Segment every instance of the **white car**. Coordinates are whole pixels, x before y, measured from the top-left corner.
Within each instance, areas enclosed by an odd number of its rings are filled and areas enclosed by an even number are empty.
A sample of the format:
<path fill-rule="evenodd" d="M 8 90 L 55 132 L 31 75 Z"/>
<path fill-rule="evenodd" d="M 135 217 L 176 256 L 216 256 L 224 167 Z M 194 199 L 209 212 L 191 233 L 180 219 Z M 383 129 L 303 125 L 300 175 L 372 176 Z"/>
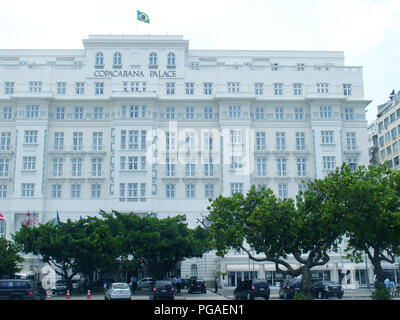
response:
<path fill-rule="evenodd" d="M 131 290 L 128 284 L 126 283 L 112 283 L 105 293 L 105 300 L 131 300 Z"/>
<path fill-rule="evenodd" d="M 137 286 L 143 288 L 150 288 L 150 287 L 154 281 L 152 278 L 148 277 L 142 279 L 137 282 Z"/>

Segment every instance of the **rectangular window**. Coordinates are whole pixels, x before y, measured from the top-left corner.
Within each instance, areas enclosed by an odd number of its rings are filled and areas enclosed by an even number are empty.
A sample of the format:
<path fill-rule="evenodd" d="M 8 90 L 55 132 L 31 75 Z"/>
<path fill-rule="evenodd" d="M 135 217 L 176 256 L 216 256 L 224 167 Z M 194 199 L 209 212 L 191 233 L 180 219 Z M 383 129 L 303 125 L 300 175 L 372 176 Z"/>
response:
<path fill-rule="evenodd" d="M 9 167 L 9 159 L 0 158 L 0 177 L 8 177 Z"/>
<path fill-rule="evenodd" d="M 0 151 L 11 151 L 11 132 L 1 132 L 0 149 Z"/>
<path fill-rule="evenodd" d="M 241 107 L 239 106 L 229 106 L 229 117 L 232 119 L 240 119 L 241 115 Z"/>
<path fill-rule="evenodd" d="M 167 82 L 166 85 L 166 94 L 169 95 L 175 95 L 175 82 Z"/>
<path fill-rule="evenodd" d="M 284 109 L 282 108 L 275 108 L 275 116 L 276 120 L 283 120 L 284 118 Z"/>
<path fill-rule="evenodd" d="M 282 96 L 283 94 L 283 83 L 274 83 L 274 95 L 277 96 Z"/>
<path fill-rule="evenodd" d="M 304 71 L 305 69 L 305 64 L 303 63 L 297 63 L 296 66 L 296 71 Z"/>
<path fill-rule="evenodd" d="M 54 199 L 61 199 L 61 186 L 62 188 L 61 184 L 52 184 L 51 198 Z"/>
<path fill-rule="evenodd" d="M 278 71 L 279 69 L 279 63 L 271 63 L 271 70 L 274 71 Z"/>
<path fill-rule="evenodd" d="M 101 173 L 102 167 L 102 159 L 96 158 L 94 159 L 92 159 L 92 176 L 95 177 L 101 177 L 102 175 L 102 171 Z"/>
<path fill-rule="evenodd" d="M 145 130 L 141 130 L 141 150 L 146 150 L 147 142 L 146 144 L 147 135 L 147 131 Z"/>
<path fill-rule="evenodd" d="M 175 132 L 166 132 L 166 151 L 175 151 L 176 145 L 175 140 L 176 142 L 175 136 Z"/>
<path fill-rule="evenodd" d="M 300 194 L 300 192 L 304 193 L 308 188 L 307 184 L 300 183 L 299 185 L 298 183 L 298 190 Z"/>
<path fill-rule="evenodd" d="M 306 149 L 305 142 L 305 133 L 303 132 L 296 132 L 296 150 L 299 151 L 304 151 Z"/>
<path fill-rule="evenodd" d="M 346 133 L 347 151 L 355 151 L 357 147 L 356 144 L 356 133 L 354 132 L 348 132 Z"/>
<path fill-rule="evenodd" d="M 176 165 L 174 160 L 169 158 L 166 158 L 166 176 L 169 177 L 174 177 L 175 175 L 175 169 Z"/>
<path fill-rule="evenodd" d="M 255 95 L 264 95 L 264 84 L 262 83 L 256 83 L 254 84 L 255 90 Z"/>
<path fill-rule="evenodd" d="M 36 130 L 25 130 L 24 133 L 24 143 L 27 144 L 37 144 L 38 131 Z"/>
<path fill-rule="evenodd" d="M 42 82 L 38 81 L 32 81 L 34 82 L 29 82 L 29 91 L 34 93 L 41 92 L 42 90 Z"/>
<path fill-rule="evenodd" d="M 285 132 L 276 132 L 276 150 L 279 151 L 285 151 L 286 149 L 286 137 Z"/>
<path fill-rule="evenodd" d="M 351 96 L 352 94 L 352 85 L 350 84 L 343 84 L 343 92 L 344 96 Z"/>
<path fill-rule="evenodd" d="M 334 144 L 334 131 L 321 131 L 321 143 L 324 144 Z"/>
<path fill-rule="evenodd" d="M 194 120 L 194 107 L 186 107 L 186 109 L 185 116 L 186 120 Z"/>
<path fill-rule="evenodd" d="M 63 159 L 59 158 L 55 158 L 57 159 L 53 159 L 53 176 L 56 177 L 60 177 L 62 176 L 63 166 Z"/>
<path fill-rule="evenodd" d="M 56 120 L 64 120 L 65 118 L 65 107 L 57 107 L 56 110 Z"/>
<path fill-rule="evenodd" d="M 4 92 L 7 96 L 8 95 L 14 94 L 14 90 L 15 84 L 14 82 L 5 82 L 4 85 Z"/>
<path fill-rule="evenodd" d="M 212 184 L 206 184 L 205 187 L 205 198 L 214 198 L 214 185 Z"/>
<path fill-rule="evenodd" d="M 288 185 L 286 184 L 278 184 L 278 197 L 282 199 L 287 198 L 288 198 Z"/>
<path fill-rule="evenodd" d="M 166 187 L 166 198 L 175 198 L 175 184 L 167 184 Z"/>
<path fill-rule="evenodd" d="M 81 185 L 77 184 L 72 184 L 71 187 L 71 198 L 74 199 L 80 199 L 81 193 Z"/>
<path fill-rule="evenodd" d="M 195 175 L 195 164 L 191 162 L 189 162 L 187 161 L 185 165 L 185 176 L 188 177 L 194 177 Z"/>
<path fill-rule="evenodd" d="M 186 184 L 185 189 L 186 194 L 186 198 L 193 199 L 195 198 L 195 185 L 193 184 Z"/>
<path fill-rule="evenodd" d="M 185 85 L 185 94 L 188 95 L 194 95 L 194 83 L 192 82 L 186 82 Z"/>
<path fill-rule="evenodd" d="M 293 94 L 296 96 L 301 96 L 303 92 L 302 87 L 302 83 L 294 83 L 293 86 Z"/>
<path fill-rule="evenodd" d="M 207 163 L 204 164 L 204 176 L 209 177 L 215 176 L 214 175 L 214 166 L 212 160 L 212 158 L 209 158 Z"/>
<path fill-rule="evenodd" d="M 13 111 L 12 107 L 8 107 L 6 106 L 4 107 L 3 108 L 3 120 L 11 120 L 12 118 L 12 109 Z"/>
<path fill-rule="evenodd" d="M 204 146 L 203 150 L 206 152 L 212 152 L 213 150 L 213 145 L 214 137 L 212 133 L 206 133 L 208 132 L 204 133 Z"/>
<path fill-rule="evenodd" d="M 256 114 L 256 120 L 264 120 L 265 117 L 264 112 L 264 108 L 260 107 L 258 107 L 257 106 L 256 111 L 255 116 Z"/>
<path fill-rule="evenodd" d="M 305 177 L 307 175 L 306 164 L 306 159 L 302 158 L 298 158 L 297 161 L 297 173 L 299 177 Z"/>
<path fill-rule="evenodd" d="M 85 92 L 85 83 L 83 82 L 76 82 L 75 85 L 75 93 L 78 95 L 83 95 Z"/>
<path fill-rule="evenodd" d="M 95 95 L 103 95 L 104 93 L 104 83 L 102 82 L 95 82 Z"/>
<path fill-rule="evenodd" d="M 231 164 L 230 168 L 234 170 L 235 169 L 239 169 L 243 167 L 242 160 L 242 158 L 240 157 L 232 156 L 231 160 Z"/>
<path fill-rule="evenodd" d="M 335 157 L 333 156 L 323 156 L 323 169 L 328 171 L 332 171 L 335 170 L 336 165 L 335 162 Z"/>
<path fill-rule="evenodd" d="M 296 107 L 295 110 L 295 119 L 298 120 L 304 120 L 304 109 L 301 107 Z"/>
<path fill-rule="evenodd" d="M 81 151 L 82 149 L 83 137 L 83 133 L 81 132 L 73 132 L 73 150 L 76 151 Z"/>
<path fill-rule="evenodd" d="M 99 184 L 92 184 L 91 187 L 91 198 L 94 199 L 99 199 L 101 196 L 101 185 Z"/>
<path fill-rule="evenodd" d="M 21 184 L 21 196 L 24 197 L 34 197 L 35 185 L 36 184 L 30 183 L 25 183 Z"/>
<path fill-rule="evenodd" d="M 256 159 L 257 176 L 264 177 L 267 175 L 267 166 L 266 159 L 264 158 L 260 158 Z"/>
<path fill-rule="evenodd" d="M 332 108 L 329 106 L 321 106 L 320 109 L 320 118 L 323 119 L 331 119 L 332 117 Z"/>
<path fill-rule="evenodd" d="M 54 135 L 54 150 L 57 151 L 61 151 L 63 150 L 64 142 L 64 132 L 55 132 Z"/>
<path fill-rule="evenodd" d="M 231 144 L 242 144 L 242 130 L 240 129 L 236 129 L 238 130 L 231 130 Z"/>
<path fill-rule="evenodd" d="M 0 187 L 0 198 L 1 198 L 5 199 L 7 196 L 7 185 L 3 184 L 1 184 Z"/>
<path fill-rule="evenodd" d="M 212 120 L 213 118 L 213 108 L 211 107 L 205 107 L 204 110 L 204 120 Z"/>
<path fill-rule="evenodd" d="M 25 109 L 26 111 L 26 118 L 38 118 L 39 116 L 39 106 L 37 105 L 27 105 Z"/>
<path fill-rule="evenodd" d="M 347 162 L 350 168 L 351 172 L 355 172 L 358 168 L 358 166 L 357 159 L 353 158 L 351 158 L 347 160 Z"/>
<path fill-rule="evenodd" d="M 239 93 L 240 89 L 240 82 L 228 82 L 227 84 L 229 94 L 230 93 Z"/>
<path fill-rule="evenodd" d="M 354 120 L 354 109 L 352 108 L 345 108 L 345 120 L 350 121 Z"/>
<path fill-rule="evenodd" d="M 212 95 L 213 93 L 213 83 L 207 82 L 205 83 L 203 83 L 204 96 L 205 95 Z"/>
<path fill-rule="evenodd" d="M 77 120 L 83 120 L 83 107 L 75 107 L 74 110 L 74 119 Z"/>
<path fill-rule="evenodd" d="M 317 93 L 328 93 L 329 91 L 329 84 L 327 83 L 317 83 Z"/>
<path fill-rule="evenodd" d="M 167 107 L 166 110 L 166 119 L 169 120 L 174 120 L 175 118 L 175 108 L 173 107 Z"/>
<path fill-rule="evenodd" d="M 103 143 L 103 133 L 101 132 L 94 132 L 92 135 L 92 147 L 94 151 L 102 151 Z"/>
<path fill-rule="evenodd" d="M 128 146 L 129 150 L 138 150 L 139 148 L 139 130 L 129 130 L 128 133 Z"/>
<path fill-rule="evenodd" d="M 72 176 L 75 177 L 80 177 L 82 174 L 82 159 L 78 158 L 74 158 L 73 160 L 72 158 Z"/>
<path fill-rule="evenodd" d="M 146 183 L 140 183 L 140 201 L 142 202 L 146 201 Z"/>
<path fill-rule="evenodd" d="M 391 131 L 391 135 L 393 140 L 395 140 L 397 136 L 397 128 L 393 128 Z"/>
<path fill-rule="evenodd" d="M 278 158 L 277 161 L 277 168 L 278 176 L 283 177 L 283 176 L 287 176 L 287 159 L 283 158 Z"/>
<path fill-rule="evenodd" d="M 128 183 L 127 194 L 128 198 L 128 202 L 133 202 L 131 201 L 137 202 L 138 200 L 138 183 Z"/>
<path fill-rule="evenodd" d="M 243 194 L 243 183 L 231 183 L 231 195 L 232 197 L 235 193 L 239 193 Z"/>
<path fill-rule="evenodd" d="M 60 95 L 65 95 L 66 93 L 66 84 L 67 86 L 66 82 L 57 82 L 57 94 Z"/>
<path fill-rule="evenodd" d="M 102 120 L 103 118 L 103 107 L 95 107 L 94 110 L 94 120 Z"/>
<path fill-rule="evenodd" d="M 266 133 L 264 132 L 257 132 L 256 135 L 256 151 L 265 151 L 266 149 Z"/>
<path fill-rule="evenodd" d="M 394 113 L 393 112 L 390 116 L 390 123 L 393 123 L 396 119 L 396 114 Z"/>

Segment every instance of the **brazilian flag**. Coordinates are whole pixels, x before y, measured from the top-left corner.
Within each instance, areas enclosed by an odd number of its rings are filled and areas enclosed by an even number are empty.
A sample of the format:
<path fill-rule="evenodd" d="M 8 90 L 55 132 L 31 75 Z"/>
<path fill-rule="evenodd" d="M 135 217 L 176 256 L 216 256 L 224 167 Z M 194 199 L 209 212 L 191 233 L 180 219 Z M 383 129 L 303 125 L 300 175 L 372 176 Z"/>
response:
<path fill-rule="evenodd" d="M 145 13 L 138 10 L 137 11 L 137 18 L 138 20 L 146 23 L 150 23 L 149 16 Z"/>

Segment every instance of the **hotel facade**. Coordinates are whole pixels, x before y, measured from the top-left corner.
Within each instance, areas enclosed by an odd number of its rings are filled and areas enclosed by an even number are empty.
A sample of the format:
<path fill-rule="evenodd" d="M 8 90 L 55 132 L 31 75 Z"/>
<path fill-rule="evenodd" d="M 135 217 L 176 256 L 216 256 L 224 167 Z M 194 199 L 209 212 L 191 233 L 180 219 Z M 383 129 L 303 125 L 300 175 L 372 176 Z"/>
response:
<path fill-rule="evenodd" d="M 237 192 L 246 193 L 252 185 L 270 188 L 280 197 L 295 197 L 298 191 L 306 189 L 305 180 L 323 177 L 345 161 L 354 167 L 369 164 L 366 107 L 370 102 L 364 98 L 362 66 L 345 66 L 343 52 L 311 51 L 267 51 L 192 50 L 182 36 L 94 35 L 83 41 L 83 50 L 0 50 L 0 212 L 6 217 L 0 226 L 0 235 L 10 238 L 26 220 L 28 210 L 42 223 L 55 219 L 57 210 L 61 220 L 98 215 L 99 210 L 155 214 L 160 218 L 182 214 L 186 215 L 189 226 L 194 227 L 202 217 L 206 217 L 209 199 L 220 195 L 229 196 Z M 253 263 L 241 252 L 232 252 L 222 259 L 212 252 L 199 259 L 189 259 L 182 264 L 182 277 L 199 274 L 209 280 L 220 275 L 224 286 L 234 286 L 238 280 L 254 276 L 265 277 L 275 286 L 283 279 L 272 264 Z M 340 254 L 333 253 L 329 264 L 315 271 L 315 278 L 337 279 L 337 269 L 351 270 L 350 286 L 372 280 L 372 272 L 367 264 L 356 265 L 344 260 Z M 34 269 L 34 259 L 27 258 L 25 269 Z"/>

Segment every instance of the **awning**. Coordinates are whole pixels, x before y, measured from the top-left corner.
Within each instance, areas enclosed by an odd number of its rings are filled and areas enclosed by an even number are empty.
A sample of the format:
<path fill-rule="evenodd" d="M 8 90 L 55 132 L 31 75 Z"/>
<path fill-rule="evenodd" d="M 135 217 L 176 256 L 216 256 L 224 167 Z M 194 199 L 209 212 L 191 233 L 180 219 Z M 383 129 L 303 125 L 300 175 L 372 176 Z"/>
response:
<path fill-rule="evenodd" d="M 244 271 L 259 271 L 259 266 L 258 264 L 254 264 L 254 266 L 252 262 L 251 261 L 249 266 L 249 264 L 233 265 L 226 265 L 227 271 L 239 271 L 237 272 Z"/>
<path fill-rule="evenodd" d="M 276 271 L 275 264 L 264 264 L 264 270 L 267 271 Z M 295 271 L 296 269 L 300 267 L 299 266 L 298 264 L 289 264 Z M 281 270 L 285 271 L 288 269 L 282 265 L 279 265 L 279 267 Z"/>

